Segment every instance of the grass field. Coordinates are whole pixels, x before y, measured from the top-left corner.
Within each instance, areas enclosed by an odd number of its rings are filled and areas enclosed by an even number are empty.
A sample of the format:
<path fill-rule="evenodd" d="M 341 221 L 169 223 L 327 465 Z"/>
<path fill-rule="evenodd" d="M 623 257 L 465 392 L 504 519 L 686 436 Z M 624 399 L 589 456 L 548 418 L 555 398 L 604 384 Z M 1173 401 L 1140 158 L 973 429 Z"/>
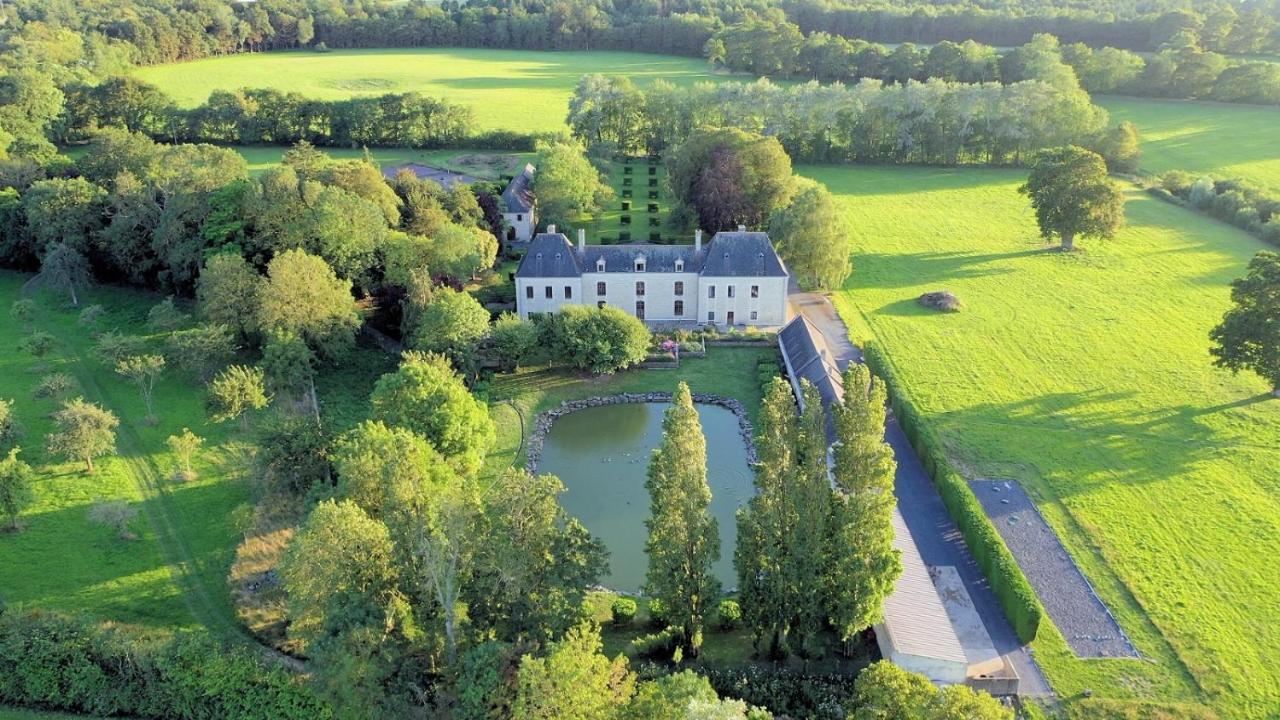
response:
<path fill-rule="evenodd" d="M 1280 108 L 1233 104 L 1095 96 L 1094 102 L 1110 111 L 1113 122 L 1128 120 L 1138 126 L 1141 136 L 1142 168 L 1152 174 L 1178 169 L 1230 177 L 1243 177 L 1280 190 Z"/>
<path fill-rule="evenodd" d="M 1261 559 L 1280 555 L 1280 403 L 1255 376 L 1235 376 L 1210 366 L 1206 335 L 1228 304 L 1228 284 L 1263 245 L 1242 232 L 1134 191 L 1128 200 L 1128 225 L 1113 242 L 1085 242 L 1081 253 L 1065 256 L 1049 251 L 1037 236 L 1027 201 L 1014 190 L 1025 175 L 1019 171 L 802 167 L 801 172 L 824 182 L 836 193 L 855 231 L 855 273 L 836 300 L 856 339 L 872 339 L 884 349 L 914 400 L 940 433 L 950 453 L 971 476 L 1012 477 L 1023 482 L 1143 655 L 1154 662 L 1074 659 L 1054 631 L 1036 641 L 1037 656 L 1062 698 L 1090 689 L 1098 696 L 1206 702 L 1226 717 L 1263 718 L 1280 706 L 1280 627 L 1274 623 L 1280 581 Z M 939 288 L 955 291 L 967 308 L 957 315 L 939 315 L 918 306 L 916 296 Z"/>
<path fill-rule="evenodd" d="M 140 394 L 92 355 L 92 339 L 60 297 L 41 296 L 39 310 L 30 326 L 55 334 L 58 346 L 45 360 L 51 370 L 75 376 L 78 394 L 111 410 L 119 417 L 116 457 L 102 458 L 94 475 L 84 476 L 81 466 L 48 457 L 42 449 L 57 402 L 32 396 L 41 374 L 30 371 L 40 361 L 15 346 L 28 329 L 10 317 L 9 309 L 29 276 L 0 271 L 0 335 L 12 340 L 0 345 L 0 397 L 16 400 L 15 413 L 24 430 L 22 457 L 37 467 L 37 503 L 20 518 L 26 529 L 17 534 L 0 533 L 0 593 L 8 603 L 89 614 L 102 619 L 165 628 L 205 626 L 218 636 L 242 638 L 226 589 L 226 577 L 240 534 L 234 512 L 251 498 L 246 477 L 250 447 L 235 424 L 217 425 L 205 418 L 203 391 L 176 369 L 168 370 L 154 390 L 158 425 L 146 425 Z M 368 395 L 378 374 L 392 365 L 380 351 L 361 349 L 350 370 L 322 374 L 317 382 L 328 425 L 338 430 L 366 417 Z M 107 314 L 100 327 L 146 336 L 145 314 L 159 298 L 153 294 L 99 286 L 81 302 L 103 304 Z M 198 480 L 181 484 L 170 479 L 175 467 L 164 440 L 185 426 L 207 440 L 197 459 Z M 87 511 L 99 500 L 125 500 L 139 511 L 132 527 L 138 539 L 121 541 L 111 529 L 88 522 Z"/>
<path fill-rule="evenodd" d="M 659 78 L 682 84 L 728 76 L 712 75 L 705 60 L 625 52 L 550 52 L 484 49 L 392 49 L 384 50 L 351 50 L 327 53 L 293 52 L 232 55 L 183 63 L 139 68 L 137 76 L 160 87 L 180 105 L 190 107 L 204 102 L 211 91 L 255 87 L 271 87 L 322 100 L 414 91 L 474 107 L 478 128 L 536 132 L 564 130 L 568 99 L 580 76 L 590 73 L 625 75 L 640 83 Z"/>

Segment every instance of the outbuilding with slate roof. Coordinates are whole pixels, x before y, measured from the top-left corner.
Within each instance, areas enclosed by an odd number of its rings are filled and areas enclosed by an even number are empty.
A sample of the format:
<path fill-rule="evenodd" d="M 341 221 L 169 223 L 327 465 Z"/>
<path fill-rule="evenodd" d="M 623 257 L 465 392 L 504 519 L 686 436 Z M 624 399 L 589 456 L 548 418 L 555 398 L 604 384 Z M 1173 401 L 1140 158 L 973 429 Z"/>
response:
<path fill-rule="evenodd" d="M 531 164 L 526 164 L 520 173 L 516 175 L 503 191 L 501 198 L 503 219 L 507 226 L 507 240 L 515 242 L 527 242 L 532 239 L 537 222 L 536 211 L 536 201 L 531 184 L 536 168 Z"/>
<path fill-rule="evenodd" d="M 782 326 L 788 320 L 788 271 L 764 232 L 719 232 L 704 247 L 701 231 L 697 231 L 694 245 L 627 244 L 605 246 L 585 244 L 585 231 L 579 229 L 577 246 L 552 226 L 534 237 L 516 273 L 517 307 L 520 317 L 556 311 L 569 304 L 619 307 L 650 323 L 663 325 Z"/>

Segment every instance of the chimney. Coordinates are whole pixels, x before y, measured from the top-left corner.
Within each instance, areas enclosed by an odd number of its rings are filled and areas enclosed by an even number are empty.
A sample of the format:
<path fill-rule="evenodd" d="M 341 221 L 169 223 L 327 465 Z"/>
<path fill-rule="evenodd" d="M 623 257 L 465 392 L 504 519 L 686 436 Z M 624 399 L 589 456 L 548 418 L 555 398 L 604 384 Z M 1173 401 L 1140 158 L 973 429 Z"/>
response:
<path fill-rule="evenodd" d="M 551 224 L 547 226 L 547 230 L 548 234 L 555 234 L 557 231 L 556 226 L 555 224 Z"/>
<path fill-rule="evenodd" d="M 747 228 L 746 225 L 740 225 L 742 224 L 738 225 L 738 232 L 746 232 Z"/>
<path fill-rule="evenodd" d="M 586 240 L 585 233 L 585 229 L 579 227 L 578 232 L 578 253 L 584 253 L 585 251 Z"/>
<path fill-rule="evenodd" d="M 701 252 L 702 246 L 702 242 L 703 232 L 700 228 L 695 231 L 695 254 Z"/>

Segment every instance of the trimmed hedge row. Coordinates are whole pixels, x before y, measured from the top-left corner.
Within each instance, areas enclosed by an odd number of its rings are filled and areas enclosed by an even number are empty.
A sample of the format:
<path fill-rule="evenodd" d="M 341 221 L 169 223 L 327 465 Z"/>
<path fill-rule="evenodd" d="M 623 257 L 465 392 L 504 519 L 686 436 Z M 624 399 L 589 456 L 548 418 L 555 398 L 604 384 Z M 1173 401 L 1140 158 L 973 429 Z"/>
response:
<path fill-rule="evenodd" d="M 1029 642 L 1036 637 L 1044 612 L 1036 594 L 965 479 L 951 466 L 940 441 L 931 429 L 923 422 L 917 409 L 907 398 L 902 385 L 878 348 L 868 342 L 864 349 L 867 365 L 888 384 L 891 405 L 896 417 L 937 488 L 950 515 L 957 525 L 977 563 L 982 570 L 1021 641 Z"/>
<path fill-rule="evenodd" d="M 0 615 L 0 703 L 93 714 L 191 720 L 220 720 L 228 717 L 249 720 L 323 720 L 332 714 L 301 680 L 280 669 L 267 666 L 247 650 L 225 648 L 205 633 L 179 633 L 169 637 L 151 636 L 120 627 L 102 627 L 87 620 L 38 611 L 21 613 L 11 611 Z"/>

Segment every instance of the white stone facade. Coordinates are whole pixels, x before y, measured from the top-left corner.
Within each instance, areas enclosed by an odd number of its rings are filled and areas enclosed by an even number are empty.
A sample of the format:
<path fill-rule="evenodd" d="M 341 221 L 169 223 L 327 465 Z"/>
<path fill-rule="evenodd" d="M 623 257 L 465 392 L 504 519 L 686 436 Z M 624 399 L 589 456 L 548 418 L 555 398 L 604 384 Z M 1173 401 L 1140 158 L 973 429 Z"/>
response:
<path fill-rule="evenodd" d="M 782 326 L 788 321 L 788 274 L 763 233 L 719 233 L 704 249 L 700 233 L 694 246 L 629 245 L 587 246 L 580 230 L 578 247 L 571 245 L 565 236 L 551 230 L 536 237 L 516 274 L 517 311 L 521 317 L 557 311 L 565 305 L 612 305 L 654 324 L 713 324 L 719 326 Z M 718 274 L 704 272 L 713 268 Z"/>

